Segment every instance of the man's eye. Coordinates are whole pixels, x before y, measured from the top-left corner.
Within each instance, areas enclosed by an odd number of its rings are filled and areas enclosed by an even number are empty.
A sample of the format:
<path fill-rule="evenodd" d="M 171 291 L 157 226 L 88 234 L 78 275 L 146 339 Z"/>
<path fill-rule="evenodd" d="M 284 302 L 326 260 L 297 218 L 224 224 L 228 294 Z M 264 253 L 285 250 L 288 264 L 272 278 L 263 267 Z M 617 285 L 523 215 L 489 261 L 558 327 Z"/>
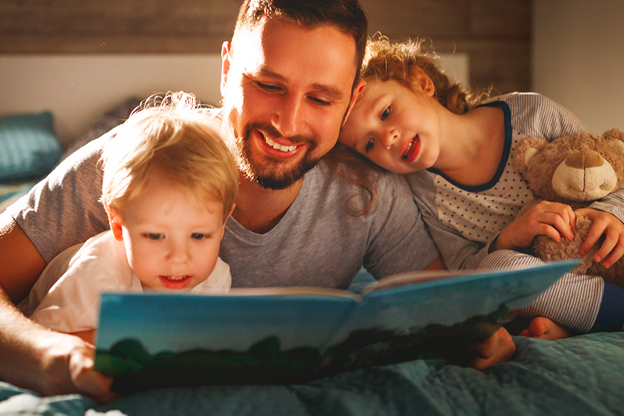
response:
<path fill-rule="evenodd" d="M 197 233 L 192 233 L 191 236 L 192 239 L 196 240 L 200 240 L 205 239 L 210 237 L 210 235 L 209 234 Z"/>
<path fill-rule="evenodd" d="M 366 144 L 365 148 L 365 152 L 369 153 L 368 152 L 373 148 L 374 143 L 374 139 L 372 137 Z"/>
<path fill-rule="evenodd" d="M 311 101 L 317 105 L 322 106 L 327 106 L 331 104 L 331 101 L 321 99 L 313 97 L 309 97 L 310 101 Z"/>
<path fill-rule="evenodd" d="M 273 92 L 280 91 L 280 88 L 274 85 L 262 83 L 258 81 L 255 81 L 256 86 L 257 86 L 261 89 L 268 92 Z"/>
<path fill-rule="evenodd" d="M 163 234 L 155 233 L 147 233 L 143 235 L 146 238 L 153 241 L 157 241 L 163 238 L 164 238 L 164 236 Z"/>
<path fill-rule="evenodd" d="M 387 119 L 390 114 L 391 110 L 391 107 L 389 106 L 385 108 L 381 115 L 381 120 L 383 121 Z"/>

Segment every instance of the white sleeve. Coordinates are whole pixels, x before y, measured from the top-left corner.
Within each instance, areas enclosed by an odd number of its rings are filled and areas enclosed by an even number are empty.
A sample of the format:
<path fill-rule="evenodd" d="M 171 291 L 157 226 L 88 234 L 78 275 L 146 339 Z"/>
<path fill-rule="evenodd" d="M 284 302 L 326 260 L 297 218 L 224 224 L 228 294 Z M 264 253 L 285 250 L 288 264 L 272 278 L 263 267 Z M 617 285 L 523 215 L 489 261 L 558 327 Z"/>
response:
<path fill-rule="evenodd" d="M 75 261 L 67 271 L 52 287 L 32 315 L 31 319 L 53 330 L 69 333 L 92 330 L 97 327 L 100 293 L 107 290 L 118 289 L 123 286 L 121 277 L 114 269 L 97 257 L 89 256 L 89 257 Z"/>

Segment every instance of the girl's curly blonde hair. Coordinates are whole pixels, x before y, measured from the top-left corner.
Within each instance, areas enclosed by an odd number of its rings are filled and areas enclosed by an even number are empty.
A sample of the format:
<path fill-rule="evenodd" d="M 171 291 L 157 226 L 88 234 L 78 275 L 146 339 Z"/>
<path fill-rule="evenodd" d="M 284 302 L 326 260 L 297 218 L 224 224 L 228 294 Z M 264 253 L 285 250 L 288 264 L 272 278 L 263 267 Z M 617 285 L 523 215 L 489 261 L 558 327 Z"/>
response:
<path fill-rule="evenodd" d="M 434 97 L 445 107 L 453 113 L 462 114 L 482 104 L 490 95 L 489 91 L 474 92 L 470 90 L 464 90 L 458 82 L 453 82 L 435 62 L 439 58 L 437 54 L 428 51 L 423 47 L 424 39 L 409 40 L 399 43 L 392 43 L 384 36 L 369 40 L 364 59 L 361 75 L 362 80 L 375 80 L 384 82 L 394 80 L 413 90 L 415 80 L 421 71 L 432 80 L 435 88 Z"/>

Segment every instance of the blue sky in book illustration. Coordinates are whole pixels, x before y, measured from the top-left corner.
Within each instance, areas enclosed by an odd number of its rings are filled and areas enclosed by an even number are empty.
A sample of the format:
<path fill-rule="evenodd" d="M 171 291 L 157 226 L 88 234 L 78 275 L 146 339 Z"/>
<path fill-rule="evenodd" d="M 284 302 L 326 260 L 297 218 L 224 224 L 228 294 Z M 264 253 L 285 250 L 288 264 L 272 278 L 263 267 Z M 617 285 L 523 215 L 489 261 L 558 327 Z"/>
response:
<path fill-rule="evenodd" d="M 96 342 L 97 348 L 108 349 L 117 341 L 127 338 L 139 338 L 151 354 L 164 350 L 176 352 L 200 348 L 212 350 L 230 349 L 241 352 L 271 335 L 279 337 L 282 351 L 303 346 L 322 349 L 343 340 L 354 329 L 375 327 L 381 324 L 387 328 L 407 328 L 414 330 L 432 324 L 453 325 L 475 315 L 484 315 L 494 312 L 503 304 L 511 310 L 526 306 L 561 275 L 576 265 L 579 261 L 567 261 L 524 270 L 482 272 L 449 279 L 438 279 L 371 292 L 359 309 L 357 301 L 347 297 L 310 295 L 302 296 L 208 296 L 160 294 L 104 294 L 101 304 L 101 313 Z"/>
<path fill-rule="evenodd" d="M 311 313 L 308 302 L 287 300 L 274 297 L 270 300 L 266 297 L 245 298 L 244 306 L 234 297 L 222 297 L 183 295 L 144 294 L 123 296 L 111 294 L 102 298 L 102 309 L 106 312 L 100 319 L 96 343 L 98 348 L 108 348 L 118 340 L 126 338 L 136 338 L 142 341 L 151 354 L 167 349 L 175 352 L 198 348 L 217 350 L 237 346 L 239 351 L 245 351 L 252 345 L 269 335 L 279 335 L 282 351 L 299 346 L 321 347 L 338 324 L 343 323 L 348 307 L 355 301 L 345 298 L 323 299 L 324 305 Z M 265 314 L 267 301 L 284 312 L 277 315 L 273 312 Z M 206 328 L 200 332 L 197 328 Z"/>

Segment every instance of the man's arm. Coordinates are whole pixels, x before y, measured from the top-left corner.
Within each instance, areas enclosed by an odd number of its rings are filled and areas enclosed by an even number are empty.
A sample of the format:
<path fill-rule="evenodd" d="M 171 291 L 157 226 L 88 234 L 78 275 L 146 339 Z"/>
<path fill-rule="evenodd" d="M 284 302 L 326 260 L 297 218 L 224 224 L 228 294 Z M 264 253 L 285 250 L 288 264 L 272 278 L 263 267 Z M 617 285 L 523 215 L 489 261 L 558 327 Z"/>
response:
<path fill-rule="evenodd" d="M 44 260 L 30 240 L 9 214 L 5 211 L 0 216 L 0 264 L 2 264 L 2 268 L 0 268 L 0 287 L 14 304 L 18 303 L 22 299 L 27 295 L 46 265 Z"/>
<path fill-rule="evenodd" d="M 27 318 L 18 311 L 14 304 L 26 296 L 46 264 L 32 243 L 7 212 L 0 214 L 0 290 L 0 379 L 45 395 L 76 393 L 86 394 L 101 402 L 110 401 L 114 396 L 109 392 L 111 380 L 93 370 L 93 353 L 94 347 L 77 337 L 48 330 Z"/>

